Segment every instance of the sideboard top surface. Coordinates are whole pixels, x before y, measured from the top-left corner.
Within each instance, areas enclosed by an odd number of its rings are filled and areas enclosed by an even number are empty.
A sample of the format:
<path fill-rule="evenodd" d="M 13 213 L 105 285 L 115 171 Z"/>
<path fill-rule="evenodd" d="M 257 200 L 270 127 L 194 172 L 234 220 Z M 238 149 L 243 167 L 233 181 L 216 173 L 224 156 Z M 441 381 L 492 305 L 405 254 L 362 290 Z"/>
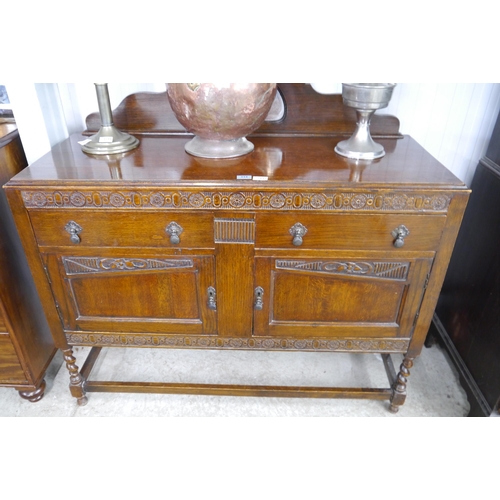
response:
<path fill-rule="evenodd" d="M 405 135 L 402 139 L 378 139 L 387 152 L 383 158 L 373 161 L 355 161 L 337 155 L 334 150 L 338 140 L 331 137 L 251 137 L 256 149 L 251 153 L 239 158 L 224 160 L 212 160 L 193 157 L 184 151 L 184 145 L 191 138 L 184 136 L 156 137 L 141 137 L 139 148 L 122 155 L 104 156 L 90 156 L 82 152 L 79 142 L 86 138 L 82 135 L 76 134 L 58 145 L 11 180 L 9 185 L 28 185 L 49 186 L 55 184 L 70 185 L 76 183 L 80 186 L 97 181 L 101 184 L 146 186 L 163 185 L 210 186 L 217 185 L 275 187 L 294 189 L 298 184 L 305 188 L 344 187 L 356 188 L 379 187 L 417 187 L 439 189 L 466 189 L 465 185 L 410 137 Z M 264 177 L 268 180 L 238 180 L 240 175 Z"/>

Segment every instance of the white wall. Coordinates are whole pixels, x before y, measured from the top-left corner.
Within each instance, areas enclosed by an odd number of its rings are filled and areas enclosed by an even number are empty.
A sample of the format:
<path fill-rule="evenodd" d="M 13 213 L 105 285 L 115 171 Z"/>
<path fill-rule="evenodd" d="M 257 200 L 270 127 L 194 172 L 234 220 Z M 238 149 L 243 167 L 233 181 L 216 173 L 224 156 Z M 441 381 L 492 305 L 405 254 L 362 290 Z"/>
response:
<path fill-rule="evenodd" d="M 459 83 L 439 84 L 426 83 L 416 84 L 403 83 L 396 86 L 389 106 L 376 113 L 395 115 L 400 121 L 400 132 L 411 136 L 436 158 L 469 186 L 479 159 L 485 154 L 500 108 L 500 83 L 463 84 Z M 315 89 L 322 93 L 340 93 L 342 88 L 337 84 L 312 84 Z"/>
<path fill-rule="evenodd" d="M 28 83 L 10 83 L 5 83 L 25 152 L 29 163 L 33 162 L 49 151 L 51 147 L 65 139 L 74 133 L 78 133 L 85 129 L 85 119 L 89 114 L 98 110 L 95 88 L 94 83 L 46 83 L 42 84 Z M 139 83 L 126 84 L 109 83 L 108 87 L 112 109 L 116 108 L 127 95 L 140 91 L 163 92 L 166 88 L 165 84 Z"/>
<path fill-rule="evenodd" d="M 384 112 L 399 117 L 401 133 L 410 135 L 469 186 L 479 159 L 485 154 L 500 108 L 500 83 L 465 84 L 447 83 L 449 84 L 401 84 L 396 87 L 391 102 Z"/>
<path fill-rule="evenodd" d="M 478 161 L 485 153 L 495 122 L 500 110 L 500 83 L 465 84 L 461 83 L 440 84 L 424 83 L 403 83 L 396 86 L 389 108 L 377 112 L 397 116 L 401 124 L 401 132 L 412 136 L 435 157 L 467 184 L 471 182 Z M 54 145 L 73 133 L 82 131 L 85 127 L 85 116 L 98 110 L 94 83 L 14 84 L 7 83 L 7 88 L 28 160 L 31 163 L 44 154 Z M 125 96 L 138 91 L 162 92 L 166 89 L 164 83 L 135 84 L 109 84 L 108 86 L 112 108 L 116 108 Z M 312 86 L 321 93 L 341 93 L 341 84 L 317 83 Z"/>

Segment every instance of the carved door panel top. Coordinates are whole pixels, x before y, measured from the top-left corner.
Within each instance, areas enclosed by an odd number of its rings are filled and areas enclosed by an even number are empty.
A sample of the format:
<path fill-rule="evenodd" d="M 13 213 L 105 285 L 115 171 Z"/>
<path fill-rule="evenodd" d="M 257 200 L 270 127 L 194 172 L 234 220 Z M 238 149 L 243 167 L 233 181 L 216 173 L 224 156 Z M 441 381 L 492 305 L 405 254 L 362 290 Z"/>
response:
<path fill-rule="evenodd" d="M 256 308 L 254 316 L 254 336 L 291 335 L 301 337 L 333 337 L 368 338 L 410 337 L 413 324 L 421 302 L 426 278 L 432 264 L 432 259 L 378 260 L 344 260 L 312 258 L 283 259 L 257 257 L 256 262 L 256 286 L 262 287 L 261 308 Z"/>
<path fill-rule="evenodd" d="M 49 254 L 44 258 L 65 331 L 88 331 L 135 333 L 177 333 L 181 327 L 185 333 L 200 334 L 214 334 L 216 330 L 216 298 L 213 289 L 215 276 L 213 256 L 200 257 L 196 256 L 160 258 L 146 258 L 142 256 L 137 258 L 64 256 Z"/>

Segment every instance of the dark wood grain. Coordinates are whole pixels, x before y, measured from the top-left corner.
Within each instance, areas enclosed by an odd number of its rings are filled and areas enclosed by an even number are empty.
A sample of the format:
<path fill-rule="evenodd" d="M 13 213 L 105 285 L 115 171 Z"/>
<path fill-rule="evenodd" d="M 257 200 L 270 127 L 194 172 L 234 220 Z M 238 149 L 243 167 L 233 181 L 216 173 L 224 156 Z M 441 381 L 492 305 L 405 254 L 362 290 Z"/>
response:
<path fill-rule="evenodd" d="M 260 248 L 294 248 L 293 239 L 289 231 L 292 226 L 298 222 L 302 223 L 308 230 L 299 248 L 304 249 L 350 249 L 355 248 L 361 250 L 381 250 L 390 251 L 394 250 L 394 237 L 390 233 L 401 224 L 403 220 L 410 233 L 405 239 L 404 246 L 397 250 L 403 251 L 426 250 L 434 250 L 439 243 L 446 220 L 445 216 L 397 215 L 391 214 L 379 215 L 339 214 L 323 215 L 304 213 L 280 213 L 278 214 L 258 214 L 257 221 L 261 230 L 257 233 L 256 246 Z"/>
<path fill-rule="evenodd" d="M 254 259 L 254 249 L 252 244 L 232 244 L 222 243 L 217 245 L 216 250 L 217 268 L 216 273 L 216 283 L 218 310 L 218 331 L 220 336 L 247 337 L 252 335 L 252 315 L 254 279 L 253 275 Z"/>
<path fill-rule="evenodd" d="M 51 185 L 73 187 L 77 181 L 78 188 L 88 187 L 106 189 L 115 186 L 125 187 L 144 186 L 165 188 L 173 185 L 178 189 L 185 187 L 220 188 L 234 186 L 240 188 L 263 189 L 281 187 L 295 188 L 300 184 L 302 189 L 333 188 L 371 188 L 379 190 L 426 187 L 436 190 L 452 187 L 465 188 L 464 184 L 412 139 L 408 136 L 400 140 L 380 139 L 388 154 L 381 159 L 366 163 L 360 179 L 352 182 L 352 173 L 360 163 L 338 156 L 334 150 L 338 141 L 330 137 L 298 138 L 282 137 L 253 139 L 256 148 L 253 153 L 234 160 L 210 160 L 193 157 L 184 151 L 185 138 L 142 138 L 139 148 L 112 161 L 120 163 L 121 179 L 112 179 L 107 158 L 92 157 L 82 152 L 78 142 L 84 137 L 76 135 L 59 144 L 12 180 L 12 185 L 21 184 L 26 188 L 31 184 L 38 189 Z M 268 177 L 268 181 L 237 181 L 237 175 L 255 175 Z"/>
<path fill-rule="evenodd" d="M 20 362 L 19 357 L 8 334 L 0 334 L 0 380 L 3 385 L 16 385 L 20 386 L 25 384 L 29 385 L 26 375 Z"/>
<path fill-rule="evenodd" d="M 87 247 L 155 247 L 176 249 L 195 248 L 214 248 L 213 235 L 213 221 L 209 214 L 203 213 L 188 213 L 170 212 L 163 217 L 158 217 L 157 213 L 137 211 L 133 213 L 109 213 L 94 210 L 81 212 L 75 217 L 74 211 L 68 210 L 54 211 L 49 213 L 40 210 L 32 212 L 30 216 L 39 246 L 55 246 L 76 248 Z M 72 243 L 70 235 L 65 229 L 66 224 L 74 219 L 83 230 L 79 235 L 81 241 L 76 244 Z M 183 229 L 179 243 L 172 243 L 166 229 L 171 222 L 177 222 Z"/>

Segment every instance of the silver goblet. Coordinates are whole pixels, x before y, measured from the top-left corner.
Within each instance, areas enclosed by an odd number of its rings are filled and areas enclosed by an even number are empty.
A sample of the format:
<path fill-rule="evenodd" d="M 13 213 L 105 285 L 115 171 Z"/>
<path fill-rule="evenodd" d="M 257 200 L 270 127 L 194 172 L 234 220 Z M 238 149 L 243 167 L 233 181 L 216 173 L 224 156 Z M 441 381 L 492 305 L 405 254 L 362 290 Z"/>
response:
<path fill-rule="evenodd" d="M 383 146 L 373 141 L 370 132 L 370 123 L 372 115 L 379 109 L 387 107 L 391 99 L 393 90 L 396 84 L 390 83 L 342 83 L 342 93 L 344 105 L 354 108 L 357 114 L 356 130 L 349 139 L 339 142 L 334 150 L 340 155 L 350 158 L 368 160 L 379 158 L 385 155 L 385 151 Z"/>

